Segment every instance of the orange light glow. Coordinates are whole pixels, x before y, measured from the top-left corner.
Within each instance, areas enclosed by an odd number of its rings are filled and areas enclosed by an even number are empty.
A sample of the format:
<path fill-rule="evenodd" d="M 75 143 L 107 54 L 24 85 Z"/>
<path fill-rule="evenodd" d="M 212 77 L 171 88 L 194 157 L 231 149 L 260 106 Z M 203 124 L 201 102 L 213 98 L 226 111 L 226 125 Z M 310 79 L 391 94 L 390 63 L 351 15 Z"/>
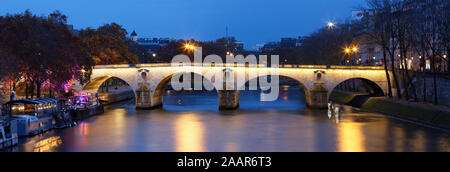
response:
<path fill-rule="evenodd" d="M 34 152 L 46 152 L 50 151 L 55 148 L 62 144 L 62 140 L 61 140 L 60 136 L 54 136 L 40 141 L 34 144 L 33 151 Z"/>
<path fill-rule="evenodd" d="M 345 123 L 341 123 L 338 129 L 338 136 L 339 140 L 338 145 L 338 151 L 343 152 L 364 152 L 365 150 L 364 142 L 365 140 L 362 130 L 362 126 L 361 124 L 351 123 L 347 123 L 343 122 Z"/>
<path fill-rule="evenodd" d="M 205 135 L 204 127 L 202 123 L 198 121 L 202 120 L 201 119 L 193 114 L 188 114 L 180 116 L 177 120 L 176 120 L 174 129 L 176 133 L 175 136 L 176 143 L 175 148 L 177 152 L 201 152 L 206 151 L 205 148 L 204 140 L 203 136 Z"/>
<path fill-rule="evenodd" d="M 348 48 L 346 48 L 345 51 L 346 53 L 350 53 L 351 50 Z"/>
<path fill-rule="evenodd" d="M 186 43 L 185 46 L 185 50 L 191 50 L 191 51 L 195 50 L 196 46 L 195 45 L 190 43 Z"/>

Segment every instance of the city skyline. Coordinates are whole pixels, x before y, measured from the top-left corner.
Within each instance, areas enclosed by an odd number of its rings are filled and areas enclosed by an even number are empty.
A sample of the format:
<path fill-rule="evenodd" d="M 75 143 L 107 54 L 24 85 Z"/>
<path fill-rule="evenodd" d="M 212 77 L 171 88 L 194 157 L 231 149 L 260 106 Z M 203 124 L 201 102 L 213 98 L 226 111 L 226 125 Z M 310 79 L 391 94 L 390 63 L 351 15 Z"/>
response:
<path fill-rule="evenodd" d="M 117 1 L 97 1 L 93 2 L 84 0 L 76 2 L 61 2 L 53 0 L 34 1 L 28 0 L 17 1 L 5 0 L 0 8 L 0 15 L 21 13 L 28 9 L 32 12 L 41 15 L 47 15 L 57 9 L 68 16 L 68 23 L 74 25 L 75 29 L 90 27 L 95 28 L 107 23 L 116 22 L 126 28 L 129 34 L 135 29 L 140 37 L 167 37 L 177 39 L 193 39 L 201 41 L 213 40 L 225 36 L 227 26 L 229 36 L 233 36 L 245 44 L 245 49 L 252 49 L 255 45 L 279 40 L 284 37 L 295 37 L 309 35 L 319 28 L 324 26 L 330 21 L 343 21 L 351 17 L 351 11 L 356 9 L 365 2 L 358 0 L 350 0 L 334 1 L 318 0 L 313 2 L 284 0 L 280 1 L 263 1 L 249 0 L 244 2 L 236 1 L 215 1 L 195 0 L 187 2 L 174 0 L 161 1 L 157 0 L 144 1 L 138 0 L 126 3 Z M 271 23 L 266 26 L 262 23 Z"/>

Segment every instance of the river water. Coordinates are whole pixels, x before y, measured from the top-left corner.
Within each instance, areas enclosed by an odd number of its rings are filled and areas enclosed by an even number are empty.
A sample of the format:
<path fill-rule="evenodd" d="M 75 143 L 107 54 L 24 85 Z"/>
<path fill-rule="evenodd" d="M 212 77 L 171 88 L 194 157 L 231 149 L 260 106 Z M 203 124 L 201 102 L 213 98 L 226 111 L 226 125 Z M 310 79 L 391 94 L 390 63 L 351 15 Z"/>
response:
<path fill-rule="evenodd" d="M 341 112 L 337 115 L 326 110 L 312 110 L 305 107 L 304 95 L 298 86 L 282 86 L 280 90 L 279 100 L 272 102 L 259 102 L 260 91 L 242 91 L 240 97 L 240 109 L 233 111 L 219 111 L 217 92 L 182 92 L 166 91 L 163 108 L 152 110 L 136 110 L 133 101 L 125 102 L 107 106 L 104 114 L 81 121 L 77 127 L 59 130 L 53 130 L 40 135 L 20 140 L 20 144 L 13 151 L 39 152 L 44 151 L 122 151 L 177 152 L 200 152 L 207 151 L 228 152 L 243 151 L 247 152 L 260 151 L 268 152 L 303 151 L 410 151 L 450 151 L 450 134 L 436 130 L 412 124 L 376 113 L 366 112 L 343 105 Z"/>

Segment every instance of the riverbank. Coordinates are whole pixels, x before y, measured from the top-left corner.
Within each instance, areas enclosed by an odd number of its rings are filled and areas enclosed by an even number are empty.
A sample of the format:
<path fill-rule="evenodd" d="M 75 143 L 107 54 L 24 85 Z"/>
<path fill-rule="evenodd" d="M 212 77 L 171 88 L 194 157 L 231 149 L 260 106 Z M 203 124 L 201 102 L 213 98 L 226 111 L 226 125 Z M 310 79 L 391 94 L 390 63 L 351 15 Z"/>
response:
<path fill-rule="evenodd" d="M 343 104 L 355 105 L 353 104 L 357 101 L 357 107 L 361 108 L 361 109 L 380 113 L 404 120 L 414 123 L 426 126 L 443 130 L 450 131 L 450 107 L 442 106 L 437 106 L 429 104 L 413 102 L 403 101 L 405 100 L 390 99 L 382 97 L 368 97 L 363 94 L 340 91 L 335 91 L 329 98 L 334 101 Z"/>

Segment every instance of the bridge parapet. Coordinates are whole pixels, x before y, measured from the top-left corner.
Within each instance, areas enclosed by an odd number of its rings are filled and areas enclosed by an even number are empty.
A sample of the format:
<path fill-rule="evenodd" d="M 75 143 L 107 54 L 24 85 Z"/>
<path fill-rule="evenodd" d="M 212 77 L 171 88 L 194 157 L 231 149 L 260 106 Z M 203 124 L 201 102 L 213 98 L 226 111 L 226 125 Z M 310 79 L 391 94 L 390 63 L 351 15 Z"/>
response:
<path fill-rule="evenodd" d="M 333 65 L 329 66 L 325 65 L 307 65 L 287 64 L 282 64 L 284 65 L 279 65 L 278 68 L 288 68 L 311 69 L 344 69 L 353 70 L 351 69 L 360 70 L 384 70 L 384 67 L 380 66 L 343 66 Z M 131 68 L 140 68 L 163 67 L 173 67 L 171 63 L 157 63 L 153 64 L 130 64 L 108 65 L 98 65 L 94 67 L 94 69 L 98 69 Z M 250 64 L 234 64 L 220 63 L 216 63 L 212 66 L 207 66 L 210 67 L 235 67 L 258 68 L 271 68 L 271 66 L 268 66 L 260 64 L 256 65 Z M 189 66 L 196 67 L 205 67 L 205 64 L 199 63 L 191 63 L 191 65 Z"/>

